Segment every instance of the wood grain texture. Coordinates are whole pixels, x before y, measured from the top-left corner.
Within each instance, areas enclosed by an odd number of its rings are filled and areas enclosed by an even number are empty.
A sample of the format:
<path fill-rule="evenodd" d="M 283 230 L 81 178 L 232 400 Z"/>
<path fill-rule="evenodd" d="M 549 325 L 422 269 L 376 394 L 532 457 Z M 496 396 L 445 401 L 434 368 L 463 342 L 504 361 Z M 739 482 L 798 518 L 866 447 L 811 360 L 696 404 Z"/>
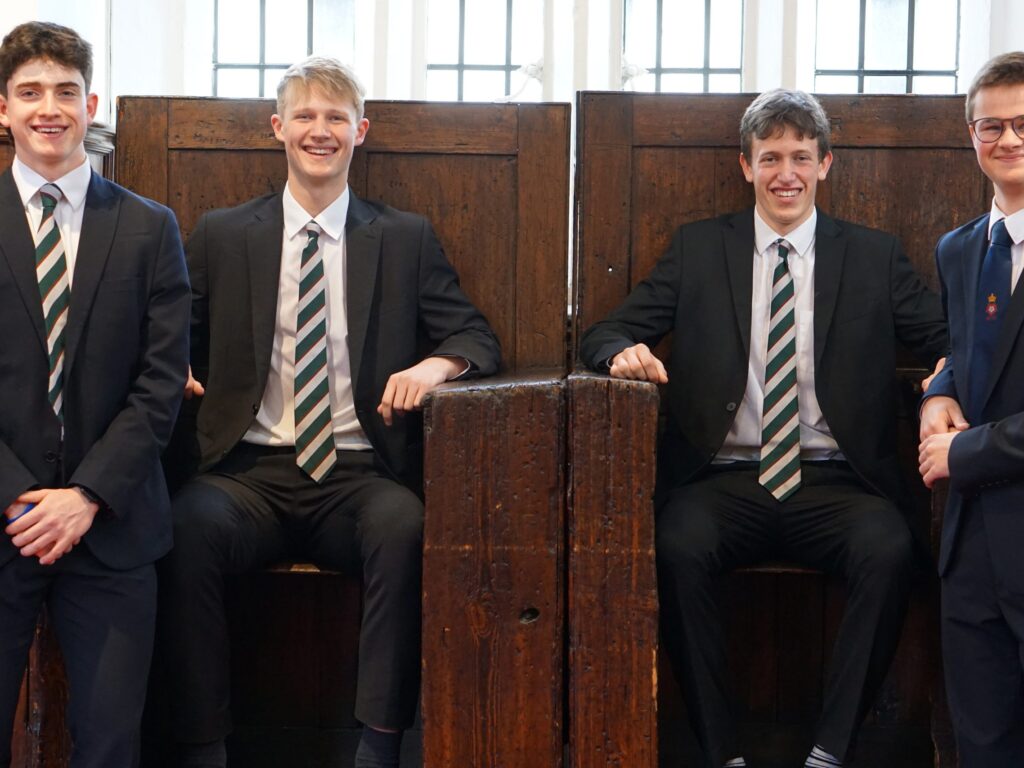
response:
<path fill-rule="evenodd" d="M 653 384 L 577 374 L 569 378 L 569 438 L 571 471 L 568 538 L 569 620 L 569 739 L 571 768 L 637 768 L 657 765 L 657 586 L 655 569 L 653 503 L 658 392 Z"/>
<path fill-rule="evenodd" d="M 167 141 L 168 123 L 168 104 L 165 98 L 128 98 L 120 97 L 117 102 L 117 122 L 119 127 L 116 138 L 115 181 L 135 192 L 165 205 L 169 205 Z"/>
<path fill-rule="evenodd" d="M 448 385 L 430 396 L 425 406 L 425 499 L 422 708 L 424 727 L 424 767 L 529 768 L 562 766 L 564 609 L 565 421 L 564 383 L 558 376 L 537 375 L 528 378 Z"/>

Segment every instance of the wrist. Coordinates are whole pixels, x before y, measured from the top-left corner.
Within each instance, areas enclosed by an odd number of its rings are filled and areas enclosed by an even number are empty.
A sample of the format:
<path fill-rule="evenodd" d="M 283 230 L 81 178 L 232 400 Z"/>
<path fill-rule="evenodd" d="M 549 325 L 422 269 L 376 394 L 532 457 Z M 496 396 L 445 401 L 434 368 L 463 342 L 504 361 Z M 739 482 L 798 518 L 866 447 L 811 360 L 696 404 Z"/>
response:
<path fill-rule="evenodd" d="M 83 499 L 88 503 L 96 506 L 97 510 L 102 509 L 106 506 L 102 499 L 90 489 L 80 484 L 76 484 L 71 486 L 74 490 L 76 490 Z"/>

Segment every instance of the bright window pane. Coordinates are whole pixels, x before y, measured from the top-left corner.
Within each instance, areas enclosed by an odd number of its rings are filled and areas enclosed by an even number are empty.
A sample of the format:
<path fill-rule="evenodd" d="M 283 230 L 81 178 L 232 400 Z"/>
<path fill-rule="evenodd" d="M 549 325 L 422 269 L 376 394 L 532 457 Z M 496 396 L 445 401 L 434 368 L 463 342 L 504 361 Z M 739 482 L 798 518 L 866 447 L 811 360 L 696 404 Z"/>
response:
<path fill-rule="evenodd" d="M 266 98 L 276 98 L 277 87 L 285 70 L 283 69 L 267 69 L 264 73 L 264 89 L 263 93 Z"/>
<path fill-rule="evenodd" d="M 713 74 L 709 76 L 709 92 L 714 93 L 739 93 L 741 90 L 741 80 L 740 75 Z"/>
<path fill-rule="evenodd" d="M 719 0 L 712 4 L 710 38 L 710 66 L 714 68 L 740 68 L 742 61 L 743 19 L 742 21 L 743 4 L 742 0 Z"/>
<path fill-rule="evenodd" d="M 907 42 L 909 15 L 909 0 L 868 0 L 866 9 L 865 34 L 865 67 L 869 69 L 907 69 Z"/>
<path fill-rule="evenodd" d="M 649 73 L 632 79 L 625 86 L 626 90 L 641 92 L 654 92 L 656 88 L 656 82 L 653 74 Z"/>
<path fill-rule="evenodd" d="M 957 59 L 957 0 L 928 0 L 926 5 L 919 1 L 915 12 L 914 69 L 955 70 Z"/>
<path fill-rule="evenodd" d="M 823 94 L 850 94 L 858 92 L 858 78 L 854 76 L 817 76 L 815 80 L 815 92 Z"/>
<path fill-rule="evenodd" d="M 265 63 L 290 64 L 305 57 L 307 52 L 308 22 L 307 18 L 308 4 L 305 0 L 265 0 L 266 24 Z"/>
<path fill-rule="evenodd" d="M 429 63 L 442 64 L 453 64 L 458 63 L 459 53 L 459 0 L 429 0 L 427 16 L 427 58 Z"/>
<path fill-rule="evenodd" d="M 901 94 L 907 92 L 907 80 L 905 76 L 901 77 L 897 76 L 866 76 L 864 79 L 864 88 L 863 92 L 869 94 Z"/>
<path fill-rule="evenodd" d="M 703 76 L 698 74 L 663 74 L 661 80 L 661 92 L 686 93 L 702 93 L 704 89 Z"/>
<path fill-rule="evenodd" d="M 456 72 L 451 70 L 428 70 L 426 79 L 427 91 L 426 95 L 428 100 L 441 101 L 458 101 L 458 77 Z"/>
<path fill-rule="evenodd" d="M 816 68 L 821 69 L 853 69 L 858 67 L 859 27 L 859 0 L 820 0 L 817 4 L 817 35 Z"/>
<path fill-rule="evenodd" d="M 217 97 L 257 97 L 259 93 L 259 69 L 228 69 L 218 71 Z"/>
<path fill-rule="evenodd" d="M 505 86 L 505 76 L 503 72 L 480 71 L 466 71 L 464 75 L 463 88 L 463 101 L 492 101 L 506 95 Z"/>
<path fill-rule="evenodd" d="M 354 43 L 355 19 L 354 0 L 314 0 L 313 50 L 315 54 L 333 56 L 348 64 L 354 60 Z"/>
<path fill-rule="evenodd" d="M 465 64 L 503 64 L 505 60 L 507 15 L 507 0 L 474 0 L 465 3 Z"/>
<path fill-rule="evenodd" d="M 704 67 L 704 33 L 705 21 L 704 16 L 705 4 L 703 0 L 673 0 L 663 3 L 662 30 L 662 66 L 676 68 Z"/>
<path fill-rule="evenodd" d="M 225 63 L 247 63 L 259 61 L 260 21 L 259 0 L 220 0 L 218 7 L 217 42 L 217 61 Z"/>
<path fill-rule="evenodd" d="M 655 0 L 627 0 L 625 24 L 626 33 L 625 56 L 630 63 L 649 69 L 656 67 L 657 4 Z"/>
<path fill-rule="evenodd" d="M 949 76 L 917 76 L 913 78 L 912 87 L 912 92 L 920 94 L 954 94 L 956 83 L 955 77 Z"/>
<path fill-rule="evenodd" d="M 540 31 L 544 29 L 544 12 L 543 0 L 513 0 L 512 63 L 516 65 L 522 65 L 535 62 L 543 57 L 543 35 Z"/>

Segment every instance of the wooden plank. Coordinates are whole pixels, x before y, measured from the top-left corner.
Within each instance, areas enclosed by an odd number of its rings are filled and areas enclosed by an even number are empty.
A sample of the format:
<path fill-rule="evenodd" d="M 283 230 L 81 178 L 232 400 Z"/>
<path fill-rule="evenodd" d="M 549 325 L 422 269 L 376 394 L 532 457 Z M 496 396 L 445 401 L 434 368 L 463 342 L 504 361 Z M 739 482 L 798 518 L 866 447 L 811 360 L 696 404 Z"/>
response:
<path fill-rule="evenodd" d="M 214 209 L 234 206 L 263 195 L 282 190 L 287 178 L 286 158 L 282 151 L 257 150 L 251 151 L 229 150 L 176 150 L 167 153 L 168 169 L 169 205 L 176 213 L 183 236 L 187 240 L 203 214 Z"/>
<path fill-rule="evenodd" d="M 423 214 L 430 220 L 468 296 L 484 313 L 501 342 L 504 369 L 517 369 L 515 269 L 517 229 L 516 217 L 517 179 L 515 158 L 498 156 L 420 155 L 370 153 L 368 173 L 368 194 L 372 199 L 383 200 L 399 208 Z"/>
<path fill-rule="evenodd" d="M 168 100 L 164 98 L 119 98 L 117 102 L 118 130 L 114 180 L 139 194 L 169 206 L 168 161 L 166 150 L 168 125 Z"/>
<path fill-rule="evenodd" d="M 516 266 L 515 342 L 514 358 L 519 369 L 565 366 L 566 357 L 565 329 L 566 319 L 568 263 L 569 151 L 570 105 L 521 105 L 519 109 L 518 206 Z"/>
<path fill-rule="evenodd" d="M 909 97 L 902 95 L 876 95 L 824 96 L 818 97 L 831 121 L 834 147 L 884 147 L 892 149 L 919 147 L 970 147 L 969 135 L 965 125 L 962 96 Z M 739 124 L 743 113 L 756 94 L 736 95 L 702 94 L 696 95 L 624 94 L 620 98 L 632 100 L 634 146 L 699 147 L 739 147 Z M 595 94 L 583 93 L 580 98 L 586 99 Z"/>
<path fill-rule="evenodd" d="M 562 726 L 564 626 L 563 536 L 565 505 L 564 386 L 558 377 L 540 375 L 522 380 L 497 380 L 447 385 L 432 395 L 425 406 L 425 505 L 422 708 L 424 727 L 424 768 L 463 766 L 530 768 L 562 765 Z"/>
<path fill-rule="evenodd" d="M 575 375 L 569 378 L 569 438 L 571 475 L 569 517 L 569 740 L 571 768 L 641 768 L 657 766 L 657 689 L 658 607 L 654 552 L 654 490 L 658 392 L 654 385 L 591 375 Z"/>
<path fill-rule="evenodd" d="M 370 101 L 364 106 L 370 129 L 363 147 L 365 151 L 458 154 L 515 154 L 518 148 L 517 109 L 515 105 L 479 105 L 442 103 Z M 273 149 L 281 147 L 271 128 L 271 118 L 277 106 L 273 99 L 238 99 L 188 98 L 170 100 L 167 148 L 174 149 Z"/>
<path fill-rule="evenodd" d="M 630 243 L 632 156 L 632 101 L 617 94 L 580 93 L 577 107 L 576 242 L 574 268 L 574 321 L 572 325 L 572 358 L 574 362 L 579 337 L 585 329 L 611 311 L 627 295 L 630 285 Z"/>

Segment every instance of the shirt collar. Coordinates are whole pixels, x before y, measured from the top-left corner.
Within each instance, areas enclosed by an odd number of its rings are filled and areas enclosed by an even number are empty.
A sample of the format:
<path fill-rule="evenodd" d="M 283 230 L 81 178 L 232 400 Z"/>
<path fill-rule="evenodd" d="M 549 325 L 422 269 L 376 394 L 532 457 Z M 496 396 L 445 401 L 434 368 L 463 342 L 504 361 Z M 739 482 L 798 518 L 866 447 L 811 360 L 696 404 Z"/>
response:
<path fill-rule="evenodd" d="M 785 239 L 792 247 L 790 252 L 805 257 L 814 240 L 817 216 L 816 205 L 807 220 L 787 235 L 783 236 L 775 232 L 771 227 L 760 215 L 755 207 L 754 214 L 755 244 L 756 253 L 763 255 L 778 239 Z"/>
<path fill-rule="evenodd" d="M 325 235 L 336 241 L 341 241 L 345 228 L 350 198 L 350 192 L 348 187 L 326 208 L 313 218 L 296 200 L 287 183 L 282 196 L 285 235 L 289 239 L 293 238 L 303 230 L 311 220 L 315 220 Z"/>
<path fill-rule="evenodd" d="M 73 210 L 79 210 L 84 203 L 88 191 L 92 170 L 87 158 L 81 165 L 51 183 L 24 163 L 16 156 L 12 166 L 12 174 L 19 192 L 23 205 L 27 206 L 45 184 L 54 183 L 61 191 L 62 197 Z"/>
<path fill-rule="evenodd" d="M 1005 219 L 1005 225 L 1008 233 L 1014 244 L 1020 244 L 1024 239 L 1024 209 L 1019 210 L 1013 214 L 1008 216 L 1002 212 L 993 200 L 989 221 L 988 235 L 990 240 L 993 226 L 999 221 Z"/>

